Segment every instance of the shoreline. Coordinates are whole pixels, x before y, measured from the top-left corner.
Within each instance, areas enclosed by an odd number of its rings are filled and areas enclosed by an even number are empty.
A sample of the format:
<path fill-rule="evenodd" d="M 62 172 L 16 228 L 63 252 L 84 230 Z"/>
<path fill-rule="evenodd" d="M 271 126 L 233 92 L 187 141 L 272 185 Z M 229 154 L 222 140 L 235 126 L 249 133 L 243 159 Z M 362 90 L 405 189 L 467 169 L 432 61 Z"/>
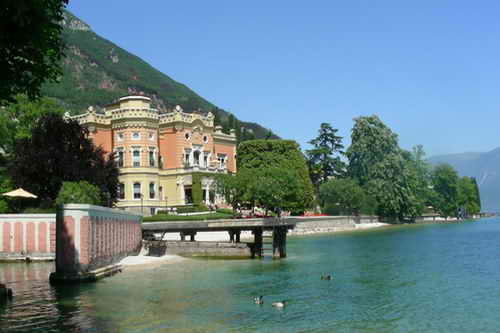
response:
<path fill-rule="evenodd" d="M 118 263 L 127 269 L 145 269 L 157 267 L 166 264 L 173 264 L 190 260 L 190 258 L 178 255 L 166 254 L 160 257 L 148 256 L 143 255 L 141 250 L 141 254 L 137 256 L 130 256 L 123 259 Z M 294 232 L 290 233 L 290 237 L 298 236 L 313 235 L 366 230 L 389 226 L 391 224 L 376 222 L 371 223 L 365 223 L 355 224 L 350 228 L 342 228 L 342 230 L 311 230 L 307 232 L 295 233 Z M 229 236 L 227 232 L 220 231 L 222 232 L 204 232 L 197 235 L 196 240 L 200 241 L 225 242 L 229 241 Z M 241 232 L 241 241 L 253 240 L 253 236 L 250 231 Z M 162 240 L 180 240 L 179 234 L 167 234 Z M 224 260 L 223 256 L 220 260 Z"/>
<path fill-rule="evenodd" d="M 128 270 L 129 269 L 138 269 L 153 268 L 167 264 L 171 264 L 178 263 L 189 259 L 181 256 L 167 254 L 160 257 L 149 256 L 141 255 L 141 254 L 137 256 L 128 256 L 123 259 L 118 263 Z"/>

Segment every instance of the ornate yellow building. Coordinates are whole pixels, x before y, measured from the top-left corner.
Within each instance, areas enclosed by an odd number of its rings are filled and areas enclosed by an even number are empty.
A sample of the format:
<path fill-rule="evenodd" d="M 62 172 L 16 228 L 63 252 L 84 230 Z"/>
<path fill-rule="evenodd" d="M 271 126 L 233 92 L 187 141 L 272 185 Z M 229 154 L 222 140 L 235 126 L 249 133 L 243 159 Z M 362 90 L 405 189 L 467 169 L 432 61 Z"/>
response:
<path fill-rule="evenodd" d="M 236 172 L 236 138 L 234 129 L 229 135 L 222 132 L 220 127 L 214 127 L 214 114 L 185 113 L 179 105 L 171 112 L 162 113 L 152 107 L 150 98 L 143 96 L 126 96 L 106 106 L 102 112 L 95 111 L 91 106 L 85 114 L 70 117 L 89 129 L 90 135 L 96 145 L 109 152 L 115 152 L 120 172 L 119 200 L 116 206 L 123 209 L 142 212 L 147 216 L 167 207 L 187 205 L 197 203 L 213 204 L 219 202 L 214 190 L 213 175 L 217 173 Z"/>

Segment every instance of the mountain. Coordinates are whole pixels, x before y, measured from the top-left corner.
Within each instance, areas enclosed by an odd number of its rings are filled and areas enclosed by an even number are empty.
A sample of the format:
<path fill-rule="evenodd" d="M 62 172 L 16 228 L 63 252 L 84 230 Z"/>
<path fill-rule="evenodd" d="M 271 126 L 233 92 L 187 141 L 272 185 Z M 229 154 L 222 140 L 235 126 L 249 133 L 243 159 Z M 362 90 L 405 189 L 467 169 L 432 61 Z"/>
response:
<path fill-rule="evenodd" d="M 494 212 L 500 212 L 500 147 L 489 152 L 481 153 L 472 152 L 467 153 L 436 156 L 429 158 L 429 162 L 434 165 L 442 163 L 447 163 L 454 167 L 461 176 L 475 177 L 479 186 L 483 211 Z"/>
<path fill-rule="evenodd" d="M 205 112 L 212 111 L 216 117 L 216 124 L 221 125 L 227 130 L 232 126 L 236 128 L 237 132 L 241 138 L 264 138 L 270 136 L 274 138 L 279 138 L 269 130 L 256 123 L 242 122 L 198 95 L 188 87 L 176 81 L 157 70 L 141 59 L 94 33 L 90 26 L 66 10 L 64 15 L 63 26 L 63 40 L 67 43 L 66 56 L 62 64 L 63 74 L 59 83 L 46 84 L 42 90 L 44 95 L 55 98 L 69 111 L 74 114 L 82 113 L 91 105 L 99 107 L 109 103 L 118 98 L 128 94 L 143 94 L 152 98 L 153 104 L 161 111 L 167 111 L 177 105 L 181 105 L 186 112 L 200 111 Z"/>

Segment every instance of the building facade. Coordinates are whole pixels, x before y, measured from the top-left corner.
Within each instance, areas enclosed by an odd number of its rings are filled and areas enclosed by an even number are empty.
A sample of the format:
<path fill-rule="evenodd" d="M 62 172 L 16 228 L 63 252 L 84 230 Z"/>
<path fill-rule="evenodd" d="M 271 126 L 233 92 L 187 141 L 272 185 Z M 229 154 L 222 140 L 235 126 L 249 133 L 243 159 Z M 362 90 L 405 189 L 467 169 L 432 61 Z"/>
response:
<path fill-rule="evenodd" d="M 230 134 L 223 133 L 221 127 L 214 127 L 214 116 L 211 112 L 205 115 L 197 113 L 185 113 L 179 105 L 171 112 L 162 113 L 152 107 L 150 98 L 143 96 L 126 96 L 104 107 L 103 112 L 97 112 L 91 106 L 85 114 L 70 117 L 89 129 L 89 135 L 96 146 L 101 146 L 106 152 L 115 152 L 116 160 L 120 171 L 117 207 L 149 215 L 166 208 L 200 203 L 215 204 L 220 201 L 215 192 L 213 176 L 218 173 L 236 172 L 236 138 L 234 129 Z"/>

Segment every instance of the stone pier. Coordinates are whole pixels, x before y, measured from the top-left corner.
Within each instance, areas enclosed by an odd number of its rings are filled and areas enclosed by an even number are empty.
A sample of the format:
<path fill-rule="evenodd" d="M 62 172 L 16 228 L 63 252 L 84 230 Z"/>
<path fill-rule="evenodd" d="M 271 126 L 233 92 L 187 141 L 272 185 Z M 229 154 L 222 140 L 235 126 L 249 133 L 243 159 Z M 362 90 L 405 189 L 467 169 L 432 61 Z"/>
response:
<path fill-rule="evenodd" d="M 262 257 L 269 254 L 274 258 L 286 258 L 286 239 L 288 230 L 294 228 L 295 223 L 287 220 L 272 218 L 259 219 L 247 219 L 187 222 L 155 222 L 142 224 L 143 238 L 148 240 L 163 239 L 162 235 L 166 233 L 179 233 L 181 242 L 168 241 L 163 244 L 155 243 L 150 243 L 154 247 L 164 247 L 165 249 L 154 249 L 154 252 L 160 253 L 183 254 L 189 255 L 193 254 L 200 255 L 228 257 L 226 256 L 247 257 Z M 195 236 L 198 232 L 225 231 L 229 233 L 229 242 L 195 242 Z M 264 232 L 272 232 L 272 253 L 266 253 L 264 248 L 263 235 Z M 241 243 L 241 231 L 251 231 L 254 236 L 254 243 Z M 185 237 L 190 236 L 189 242 Z"/>

